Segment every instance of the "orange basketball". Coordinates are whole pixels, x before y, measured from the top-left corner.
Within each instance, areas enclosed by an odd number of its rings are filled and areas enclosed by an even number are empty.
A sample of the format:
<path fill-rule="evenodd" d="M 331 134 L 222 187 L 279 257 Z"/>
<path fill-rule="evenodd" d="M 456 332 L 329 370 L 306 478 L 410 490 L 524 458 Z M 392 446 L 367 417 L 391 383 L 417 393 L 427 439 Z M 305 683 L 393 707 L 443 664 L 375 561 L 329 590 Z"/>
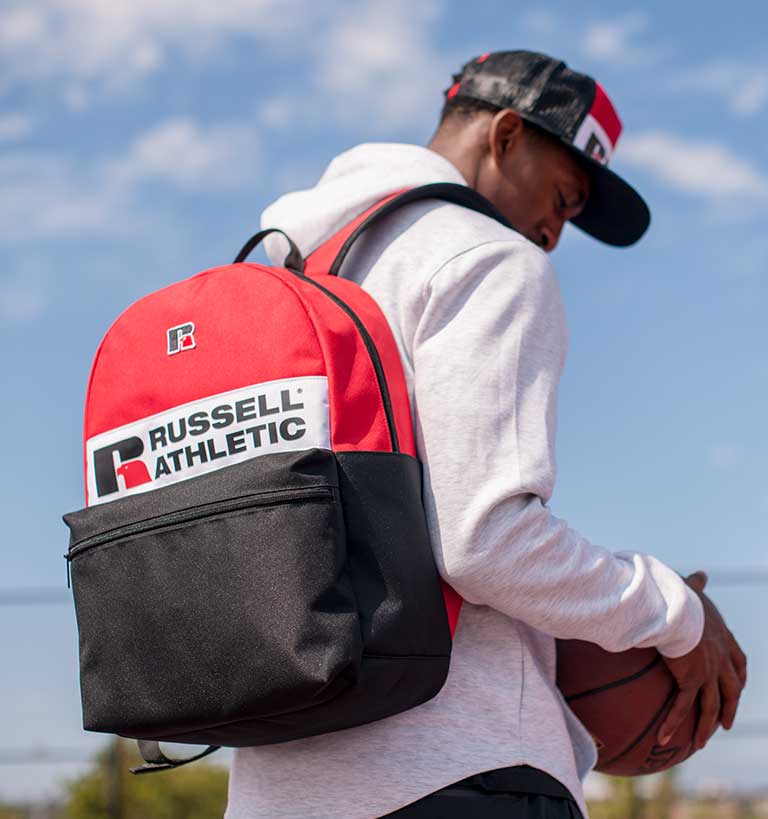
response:
<path fill-rule="evenodd" d="M 557 684 L 570 707 L 592 736 L 598 749 L 597 771 L 614 775 L 632 776 L 659 772 L 680 763 L 692 754 L 694 734 L 698 719 L 699 708 L 698 701 L 666 746 L 659 745 L 657 738 L 658 730 L 671 707 L 679 687 L 656 649 L 634 649 L 617 653 L 609 652 L 590 642 L 557 640 Z"/>

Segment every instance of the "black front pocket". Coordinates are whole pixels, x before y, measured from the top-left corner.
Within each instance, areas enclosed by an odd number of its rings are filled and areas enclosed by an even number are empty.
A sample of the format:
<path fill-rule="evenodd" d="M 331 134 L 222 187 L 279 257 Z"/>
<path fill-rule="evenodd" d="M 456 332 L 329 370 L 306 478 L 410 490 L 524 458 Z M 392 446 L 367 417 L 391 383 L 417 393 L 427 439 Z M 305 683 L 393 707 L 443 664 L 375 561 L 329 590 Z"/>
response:
<path fill-rule="evenodd" d="M 331 698 L 355 682 L 360 669 L 361 641 L 357 604 L 347 571 L 346 539 L 334 457 L 330 450 L 312 450 L 264 456 L 171 486 L 108 503 L 65 516 L 72 530 L 70 557 L 80 640 L 81 686 L 85 729 L 142 737 L 162 736 L 309 708 Z"/>

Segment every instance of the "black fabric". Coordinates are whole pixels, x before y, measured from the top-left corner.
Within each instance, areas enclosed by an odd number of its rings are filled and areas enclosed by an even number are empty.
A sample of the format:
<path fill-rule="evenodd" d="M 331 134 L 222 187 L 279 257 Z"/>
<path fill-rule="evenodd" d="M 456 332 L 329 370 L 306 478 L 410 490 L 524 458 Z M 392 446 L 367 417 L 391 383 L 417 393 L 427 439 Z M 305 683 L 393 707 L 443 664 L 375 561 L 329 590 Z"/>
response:
<path fill-rule="evenodd" d="M 347 530 L 350 578 L 359 600 L 361 625 L 365 654 L 384 657 L 401 655 L 422 656 L 444 661 L 450 656 L 452 643 L 445 608 L 421 499 L 421 463 L 413 456 L 383 452 L 361 452 L 349 451 L 336 453 L 340 491 Z"/>
<path fill-rule="evenodd" d="M 541 770 L 527 765 L 521 765 L 503 768 L 477 774 L 464 780 L 480 789 L 489 792 L 511 792 L 528 793 L 568 799 L 573 797 L 564 785 L 552 776 Z"/>
<path fill-rule="evenodd" d="M 380 819 L 582 819 L 581 812 L 567 789 L 555 779 L 544 772 L 529 766 L 517 766 L 477 774 L 446 787 Z"/>
<path fill-rule="evenodd" d="M 620 177 L 604 165 L 584 156 L 582 152 L 567 146 L 582 159 L 590 177 L 590 193 L 585 206 L 581 213 L 571 220 L 573 224 L 599 240 L 613 246 L 625 247 L 633 244 L 641 238 L 650 224 L 651 216 L 647 205 L 640 195 Z"/>
<path fill-rule="evenodd" d="M 473 60 L 465 65 L 460 76 L 460 84 L 457 95 L 471 97 L 505 108 L 512 108 L 547 130 L 571 142 L 592 104 L 595 94 L 595 82 L 591 77 L 571 70 L 562 62 L 544 54 L 525 51 L 506 51 L 489 54 L 484 60 Z"/>
<path fill-rule="evenodd" d="M 232 722 L 255 709 L 261 714 L 279 713 L 332 698 L 356 679 L 362 650 L 356 600 L 346 568 L 344 530 L 333 454 L 320 449 L 258 458 L 153 491 L 89 508 L 66 520 L 73 526 L 72 579 L 80 633 L 81 684 L 85 728 L 143 738 L 160 738 L 192 724 L 203 726 Z M 86 539 L 95 527 L 107 530 L 108 541 L 91 543 Z M 181 520 L 187 510 L 200 517 Z M 134 534 L 139 525 L 154 527 Z"/>
<path fill-rule="evenodd" d="M 599 240 L 614 246 L 629 246 L 642 238 L 650 223 L 650 210 L 639 193 L 619 176 L 571 144 L 578 130 L 590 110 L 595 98 L 596 86 L 593 78 L 568 68 L 565 63 L 544 54 L 520 50 L 490 53 L 467 63 L 456 76 L 455 96 L 476 99 L 501 108 L 512 108 L 525 119 L 555 136 L 581 161 L 591 180 L 591 192 L 584 210 L 572 220 L 573 224 Z"/>
<path fill-rule="evenodd" d="M 159 489 L 88 508 L 64 517 L 72 531 L 70 558 L 80 638 L 81 687 L 85 728 L 134 738 L 244 747 L 282 741 L 346 728 L 401 712 L 436 695 L 448 673 L 451 639 L 421 503 L 421 466 L 416 458 L 398 453 L 334 452 L 312 449 L 264 456 Z"/>
<path fill-rule="evenodd" d="M 293 241 L 285 232 L 278 228 L 271 228 L 260 231 L 250 238 L 241 249 L 233 263 L 240 263 L 245 261 L 248 256 L 266 236 L 276 232 L 282 234 L 289 244 L 289 252 L 285 258 L 284 265 L 286 268 L 298 273 L 302 274 L 305 267 L 305 262 L 300 251 L 297 246 Z"/>

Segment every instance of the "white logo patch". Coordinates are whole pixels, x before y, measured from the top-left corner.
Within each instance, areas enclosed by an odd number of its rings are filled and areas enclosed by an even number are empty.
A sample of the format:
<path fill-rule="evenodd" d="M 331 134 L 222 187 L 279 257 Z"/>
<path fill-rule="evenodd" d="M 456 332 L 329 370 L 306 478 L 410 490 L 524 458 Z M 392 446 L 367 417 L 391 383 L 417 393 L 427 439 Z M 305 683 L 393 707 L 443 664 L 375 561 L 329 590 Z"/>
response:
<path fill-rule="evenodd" d="M 266 454 L 315 448 L 331 449 L 327 376 L 306 376 L 261 383 L 196 400 L 92 437 L 86 442 L 88 503 L 91 506 L 164 486 Z"/>
<path fill-rule="evenodd" d="M 172 355 L 184 351 L 194 349 L 196 345 L 194 337 L 195 326 L 193 322 L 187 322 L 183 324 L 172 328 L 167 329 L 168 355 Z"/>
<path fill-rule="evenodd" d="M 572 144 L 577 148 L 585 152 L 592 158 L 604 165 L 609 163 L 615 146 L 611 141 L 607 134 L 596 118 L 588 113 L 575 136 Z"/>

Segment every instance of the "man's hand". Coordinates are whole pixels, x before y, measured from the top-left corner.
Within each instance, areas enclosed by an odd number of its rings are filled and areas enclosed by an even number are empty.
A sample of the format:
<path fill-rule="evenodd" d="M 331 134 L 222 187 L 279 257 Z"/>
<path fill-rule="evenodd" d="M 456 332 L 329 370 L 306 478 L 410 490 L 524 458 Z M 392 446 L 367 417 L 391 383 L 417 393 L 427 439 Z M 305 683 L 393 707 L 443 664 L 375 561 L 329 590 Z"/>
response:
<path fill-rule="evenodd" d="M 732 726 L 741 692 L 746 682 L 746 658 L 715 606 L 703 592 L 708 578 L 704 572 L 700 571 L 686 577 L 685 582 L 698 593 L 704 607 L 704 627 L 702 639 L 692 651 L 678 658 L 662 658 L 676 679 L 680 690 L 658 733 L 659 742 L 663 745 L 670 740 L 693 706 L 699 693 L 701 711 L 694 737 L 694 749 L 698 750 L 704 747 L 720 723 L 728 730 Z"/>

